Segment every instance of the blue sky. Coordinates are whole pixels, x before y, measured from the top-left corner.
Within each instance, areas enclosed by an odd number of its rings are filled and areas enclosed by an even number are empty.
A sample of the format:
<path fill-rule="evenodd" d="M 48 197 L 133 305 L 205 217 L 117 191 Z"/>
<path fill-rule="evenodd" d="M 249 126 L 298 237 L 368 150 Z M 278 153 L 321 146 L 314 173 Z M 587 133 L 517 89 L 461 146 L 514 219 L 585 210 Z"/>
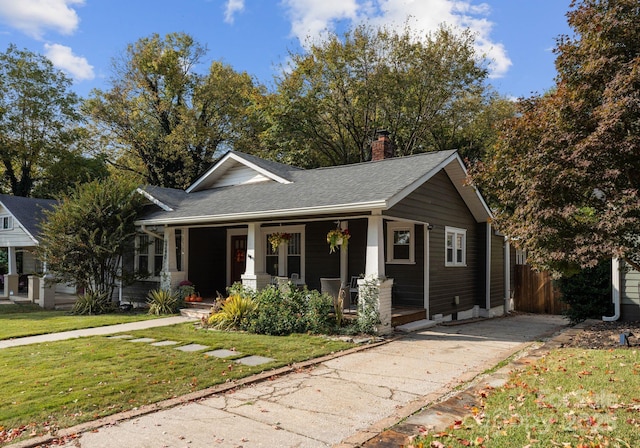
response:
<path fill-rule="evenodd" d="M 339 30 L 365 21 L 373 25 L 402 26 L 408 20 L 412 29 L 430 31 L 443 22 L 456 27 L 469 27 L 477 33 L 478 51 L 489 54 L 493 61 L 490 81 L 501 94 L 514 97 L 529 96 L 533 92 L 542 93 L 553 86 L 555 74 L 553 49 L 557 35 L 570 33 L 565 16 L 571 0 L 179 0 L 0 0 L 0 51 L 5 51 L 10 43 L 48 56 L 56 66 L 74 78 L 74 88 L 81 96 L 87 96 L 92 88 L 106 89 L 111 72 L 111 59 L 123 53 L 128 44 L 153 33 L 186 32 L 208 47 L 208 61 L 221 60 L 240 71 L 246 71 L 268 86 L 291 49 L 298 51 L 303 48 L 306 36 L 320 39 L 326 29 Z"/>

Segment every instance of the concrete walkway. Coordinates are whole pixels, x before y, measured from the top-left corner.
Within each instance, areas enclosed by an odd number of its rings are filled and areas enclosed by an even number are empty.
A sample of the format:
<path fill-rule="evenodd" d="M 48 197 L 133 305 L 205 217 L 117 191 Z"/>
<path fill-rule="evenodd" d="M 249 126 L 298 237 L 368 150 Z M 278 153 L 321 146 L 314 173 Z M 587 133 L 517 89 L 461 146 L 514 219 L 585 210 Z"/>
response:
<path fill-rule="evenodd" d="M 511 355 L 566 327 L 566 320 L 560 316 L 515 315 L 454 326 L 440 326 L 407 335 L 378 346 L 329 359 L 310 367 L 283 375 L 258 382 L 127 420 L 113 419 L 115 423 L 83 432 L 67 443 L 66 447 L 97 448 L 120 446 L 134 447 L 227 447 L 231 448 L 276 447 L 358 447 L 375 439 L 378 434 L 417 412 Z M 73 428 L 62 433 L 72 434 Z"/>
<path fill-rule="evenodd" d="M 18 338 L 0 341 L 0 349 L 39 343 L 58 341 L 88 336 L 105 335 L 171 325 L 192 321 L 196 319 L 180 316 L 173 316 L 175 317 L 161 318 L 127 323 L 90 328 L 54 333 Z"/>

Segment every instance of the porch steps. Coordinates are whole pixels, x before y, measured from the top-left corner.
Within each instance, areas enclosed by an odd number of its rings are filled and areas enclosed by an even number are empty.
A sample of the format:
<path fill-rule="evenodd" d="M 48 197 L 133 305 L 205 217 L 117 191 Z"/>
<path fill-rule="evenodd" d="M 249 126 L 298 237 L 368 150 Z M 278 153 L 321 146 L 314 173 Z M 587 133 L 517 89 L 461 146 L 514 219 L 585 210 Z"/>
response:
<path fill-rule="evenodd" d="M 395 327 L 395 330 L 406 333 L 418 331 L 433 327 L 440 322 L 436 321 L 425 319 L 420 320 L 411 322 L 401 325 Z"/>
<path fill-rule="evenodd" d="M 423 320 L 427 319 L 426 310 L 423 308 L 397 307 L 392 307 L 392 327 L 400 326 L 411 322 Z"/>

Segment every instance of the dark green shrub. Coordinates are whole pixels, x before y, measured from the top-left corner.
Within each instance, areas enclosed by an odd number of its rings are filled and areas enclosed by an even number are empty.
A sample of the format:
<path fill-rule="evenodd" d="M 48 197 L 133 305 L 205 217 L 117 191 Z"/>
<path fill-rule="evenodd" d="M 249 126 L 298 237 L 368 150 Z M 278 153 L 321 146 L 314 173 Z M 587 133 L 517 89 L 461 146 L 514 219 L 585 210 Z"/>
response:
<path fill-rule="evenodd" d="M 160 315 L 177 313 L 182 302 L 178 294 L 173 291 L 161 289 L 150 290 L 148 294 L 149 314 Z"/>
<path fill-rule="evenodd" d="M 114 311 L 115 307 L 108 294 L 104 293 L 97 293 L 87 293 L 78 296 L 73 306 L 71 313 L 77 315 L 95 315 L 108 313 Z"/>
<path fill-rule="evenodd" d="M 570 306 L 569 310 L 565 311 L 564 313 L 573 325 L 590 318 L 597 319 L 601 319 L 603 315 L 608 315 L 612 314 L 611 292 L 611 260 L 602 262 L 594 268 L 584 269 L 570 276 L 561 278 L 558 283 L 559 289 L 562 295 L 562 300 Z"/>
<path fill-rule="evenodd" d="M 316 291 L 310 292 L 306 290 L 301 291 L 293 289 L 284 292 L 274 286 L 263 289 L 256 296 L 257 309 L 248 317 L 244 329 L 254 333 L 272 335 L 287 335 L 293 333 L 305 333 L 310 332 L 317 333 L 328 332 L 332 326 L 330 314 L 333 308 L 331 298 Z"/>

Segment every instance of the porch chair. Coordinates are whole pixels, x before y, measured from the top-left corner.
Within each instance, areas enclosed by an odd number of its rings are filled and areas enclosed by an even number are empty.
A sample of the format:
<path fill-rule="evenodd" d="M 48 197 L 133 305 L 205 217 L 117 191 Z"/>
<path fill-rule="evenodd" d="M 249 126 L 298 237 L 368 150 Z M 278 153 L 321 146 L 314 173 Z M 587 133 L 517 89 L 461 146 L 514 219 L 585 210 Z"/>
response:
<path fill-rule="evenodd" d="M 355 304 L 357 309 L 358 296 L 359 292 L 358 283 L 359 276 L 352 276 L 350 281 L 349 292 L 349 309 L 351 309 L 351 304 Z"/>

